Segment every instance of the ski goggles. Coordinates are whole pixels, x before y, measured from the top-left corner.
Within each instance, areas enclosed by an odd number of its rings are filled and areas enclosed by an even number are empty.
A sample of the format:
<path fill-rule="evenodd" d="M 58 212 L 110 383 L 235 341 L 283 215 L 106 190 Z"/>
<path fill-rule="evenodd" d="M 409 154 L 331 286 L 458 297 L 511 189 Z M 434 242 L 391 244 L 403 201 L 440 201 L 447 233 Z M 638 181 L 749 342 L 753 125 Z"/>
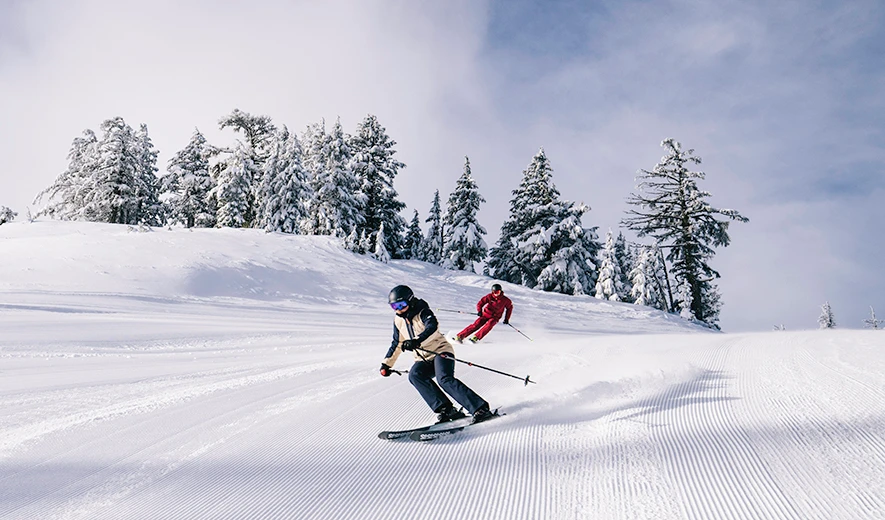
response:
<path fill-rule="evenodd" d="M 391 308 L 396 311 L 399 311 L 404 309 L 409 306 L 407 301 L 396 301 L 398 302 L 394 302 L 390 303 Z"/>

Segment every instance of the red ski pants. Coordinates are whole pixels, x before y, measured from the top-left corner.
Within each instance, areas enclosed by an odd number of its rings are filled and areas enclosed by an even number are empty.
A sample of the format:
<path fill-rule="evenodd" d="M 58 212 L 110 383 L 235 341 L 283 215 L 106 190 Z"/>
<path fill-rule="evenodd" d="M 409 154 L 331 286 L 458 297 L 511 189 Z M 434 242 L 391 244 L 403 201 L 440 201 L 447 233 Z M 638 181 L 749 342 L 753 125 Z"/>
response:
<path fill-rule="evenodd" d="M 461 339 L 465 338 L 475 331 L 477 340 L 481 339 L 490 332 L 492 328 L 499 322 L 493 318 L 483 316 L 478 318 L 475 322 L 469 325 L 457 334 Z"/>

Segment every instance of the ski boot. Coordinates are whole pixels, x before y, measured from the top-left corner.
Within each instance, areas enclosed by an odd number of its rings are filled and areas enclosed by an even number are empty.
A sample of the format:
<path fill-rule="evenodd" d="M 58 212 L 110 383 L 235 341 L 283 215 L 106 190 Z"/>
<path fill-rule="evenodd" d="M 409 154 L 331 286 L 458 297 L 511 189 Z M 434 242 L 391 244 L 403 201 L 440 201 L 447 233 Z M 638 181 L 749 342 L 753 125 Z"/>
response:
<path fill-rule="evenodd" d="M 452 421 L 466 417 L 466 415 L 459 409 L 455 409 L 452 405 L 448 405 L 439 412 L 437 416 L 437 420 L 436 424 L 439 424 Z"/>

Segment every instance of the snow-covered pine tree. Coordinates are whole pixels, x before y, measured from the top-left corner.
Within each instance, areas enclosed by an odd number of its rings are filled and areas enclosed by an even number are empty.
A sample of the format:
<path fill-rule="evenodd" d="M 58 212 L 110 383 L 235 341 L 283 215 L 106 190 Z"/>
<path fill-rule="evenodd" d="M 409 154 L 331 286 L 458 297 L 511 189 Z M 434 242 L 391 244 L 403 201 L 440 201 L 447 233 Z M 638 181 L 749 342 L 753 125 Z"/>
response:
<path fill-rule="evenodd" d="M 252 151 L 247 145 L 238 142 L 230 155 L 223 160 L 215 180 L 215 187 L 211 190 L 210 195 L 217 205 L 216 222 L 216 227 L 248 227 L 250 222 L 249 217 L 252 209 L 250 205 L 251 181 L 257 174 Z"/>
<path fill-rule="evenodd" d="M 360 254 L 366 254 L 371 252 L 369 238 L 367 234 L 365 229 L 360 231 L 360 232 L 355 252 L 357 252 Z"/>
<path fill-rule="evenodd" d="M 391 257 L 390 253 L 386 250 L 384 236 L 385 235 L 384 224 L 382 221 L 376 234 L 375 247 L 373 251 L 372 257 L 381 262 L 385 263 L 389 263 Z"/>
<path fill-rule="evenodd" d="M 135 196 L 137 200 L 137 222 L 152 226 L 163 225 L 166 221 L 165 208 L 160 201 L 161 183 L 157 175 L 158 170 L 157 163 L 157 153 L 149 136 L 147 125 L 142 123 L 135 135 L 135 143 L 137 148 L 138 168 L 135 181 Z"/>
<path fill-rule="evenodd" d="M 499 239 L 494 247 L 490 250 L 488 264 L 494 277 L 509 282 L 533 286 L 539 273 L 532 273 L 528 267 L 517 263 L 518 250 L 516 246 L 517 238 L 536 224 L 537 217 L 536 208 L 558 202 L 560 195 L 552 180 L 552 169 L 543 147 L 532 159 L 525 170 L 519 187 L 512 191 L 513 197 L 510 202 L 510 213 L 508 219 L 503 223 Z"/>
<path fill-rule="evenodd" d="M 73 141 L 68 155 L 69 163 L 67 169 L 57 177 L 54 183 L 38 194 L 34 200 L 34 204 L 40 204 L 45 198 L 46 206 L 38 212 L 37 216 L 45 215 L 62 220 L 73 220 L 84 219 L 85 199 L 91 189 L 92 175 L 94 164 L 98 155 L 97 150 L 98 140 L 94 132 L 90 129 L 85 129 L 82 137 L 76 137 Z"/>
<path fill-rule="evenodd" d="M 678 286 L 678 295 L 679 315 L 684 319 L 690 321 L 696 321 L 697 319 L 692 309 L 693 297 L 692 288 L 687 279 L 677 276 Z"/>
<path fill-rule="evenodd" d="M 668 152 L 652 171 L 640 170 L 638 194 L 631 194 L 627 202 L 636 209 L 629 210 L 621 223 L 641 236 L 652 236 L 661 247 L 669 248 L 667 259 L 672 262 L 672 271 L 678 282 L 688 284 L 691 297 L 691 312 L 695 318 L 710 327 L 717 328 L 720 305 L 717 287 L 710 282 L 721 276 L 706 263 L 714 254 L 713 247 L 729 245 L 728 221 L 716 219 L 717 215 L 742 222 L 749 221 L 734 210 L 713 208 L 705 199 L 711 195 L 697 187 L 697 180 L 705 178 L 705 173 L 688 171 L 687 164 L 700 164 L 701 159 L 694 155 L 694 150 L 684 151 L 675 139 L 667 139 L 661 143 Z"/>
<path fill-rule="evenodd" d="M 246 211 L 243 217 L 245 220 L 241 227 L 258 227 L 258 208 L 261 203 L 258 199 L 259 195 L 259 188 L 262 178 L 265 162 L 271 153 L 271 149 L 277 130 L 269 116 L 257 116 L 235 109 L 231 113 L 219 119 L 219 129 L 231 128 L 236 132 L 242 134 L 245 139 L 240 145 L 247 154 L 252 166 L 246 172 L 249 189 L 245 194 Z"/>
<path fill-rule="evenodd" d="M 583 214 L 589 211 L 589 207 L 561 200 L 560 195 L 552 180 L 553 169 L 542 147 L 524 171 L 520 185 L 513 193 L 510 215 L 502 226 L 500 238 L 490 254 L 489 264 L 495 277 L 504 280 L 543 290 L 573 294 L 586 294 L 591 292 L 596 280 L 594 259 L 600 246 L 596 241 L 594 229 L 583 229 L 581 222 Z"/>
<path fill-rule="evenodd" d="M 595 286 L 595 298 L 613 301 L 622 301 L 621 295 L 625 292 L 621 280 L 620 263 L 616 257 L 615 241 L 610 227 L 606 235 L 605 243 L 599 254 L 599 272 L 597 282 Z"/>
<path fill-rule="evenodd" d="M 143 135 L 138 134 L 119 116 L 103 122 L 101 126 L 103 134 L 95 149 L 97 155 L 93 164 L 83 211 L 85 219 L 91 221 L 126 224 L 150 223 L 153 217 L 145 209 L 157 207 L 159 184 L 156 178 L 156 156 L 148 142 L 146 128 L 143 128 Z"/>
<path fill-rule="evenodd" d="M 0 206 L 0 225 L 13 221 L 17 215 L 13 210 L 5 206 Z"/>
<path fill-rule="evenodd" d="M 595 259 L 600 247 L 596 233 L 596 227 L 584 228 L 582 224 L 582 216 L 590 210 L 588 206 L 567 201 L 560 201 L 539 208 L 537 224 L 518 237 L 519 251 L 516 261 L 522 265 L 528 266 L 532 275 L 537 272 L 537 278 L 533 288 L 541 290 L 566 294 L 588 294 L 594 286 L 597 278 Z"/>
<path fill-rule="evenodd" d="M 145 126 L 137 133 L 119 116 L 102 122 L 101 128 L 103 135 L 99 140 L 91 130 L 84 131 L 84 137 L 74 139 L 69 157 L 69 167 L 52 185 L 37 196 L 36 203 L 48 195 L 47 206 L 38 213 L 67 220 L 76 219 L 100 222 L 132 224 L 142 223 L 151 224 L 161 223 L 163 216 L 159 204 L 159 185 L 156 175 L 156 156 Z"/>
<path fill-rule="evenodd" d="M 359 237 L 357 234 L 357 230 L 353 229 L 344 240 L 344 248 L 351 251 L 355 253 L 359 253 Z"/>
<path fill-rule="evenodd" d="M 219 119 L 219 129 L 231 128 L 236 132 L 244 134 L 246 147 L 256 155 L 251 159 L 259 166 L 263 166 L 263 162 L 270 155 L 275 135 L 279 132 L 269 116 L 256 116 L 235 108 L 231 113 Z"/>
<path fill-rule="evenodd" d="M 836 327 L 835 317 L 828 301 L 826 301 L 821 307 L 821 313 L 818 319 L 819 327 L 821 329 L 828 329 Z"/>
<path fill-rule="evenodd" d="M 310 180 L 317 175 L 321 161 L 321 154 L 326 135 L 324 118 L 319 123 L 309 124 L 301 135 L 300 141 L 302 148 L 302 164 Z"/>
<path fill-rule="evenodd" d="M 422 252 L 423 260 L 427 262 L 439 265 L 442 263 L 442 256 L 444 248 L 444 229 L 439 190 L 435 190 L 434 196 L 428 217 L 425 221 L 430 224 L 423 245 Z"/>
<path fill-rule="evenodd" d="M 418 211 L 414 209 L 413 217 L 407 230 L 403 244 L 403 252 L 402 257 L 405 259 L 424 260 L 423 255 L 423 233 L 421 229 Z"/>
<path fill-rule="evenodd" d="M 262 180 L 259 186 L 257 199 L 259 203 L 258 214 L 258 226 L 266 230 L 287 233 L 299 233 L 303 221 L 306 217 L 307 202 L 311 196 L 302 164 L 302 149 L 297 137 L 285 127 L 276 135 L 270 146 L 270 154 L 264 163 Z"/>
<path fill-rule="evenodd" d="M 478 192 L 478 187 L 471 173 L 469 158 L 465 157 L 465 163 L 464 170 L 448 200 L 446 216 L 444 220 L 445 232 L 445 239 L 442 264 L 445 268 L 475 272 L 474 263 L 482 261 L 488 252 L 487 246 L 482 236 L 486 234 L 486 230 L 480 225 L 477 219 L 477 214 L 480 204 L 486 200 Z"/>
<path fill-rule="evenodd" d="M 642 248 L 638 251 L 633 268 L 630 273 L 631 287 L 631 296 L 634 304 L 648 306 L 662 310 L 666 310 L 666 304 L 664 300 L 658 274 L 660 270 L 659 261 L 659 251 L 654 246 Z"/>
<path fill-rule="evenodd" d="M 406 165 L 394 159 L 396 142 L 389 137 L 374 115 L 369 115 L 358 125 L 356 134 L 349 140 L 353 157 L 351 165 L 354 174 L 360 183 L 361 191 L 366 197 L 362 210 L 364 221 L 360 228 L 370 232 L 370 239 L 374 250 L 376 237 L 380 224 L 384 223 L 385 235 L 385 249 L 395 258 L 402 256 L 403 244 L 403 235 L 407 221 L 398 213 L 407 206 L 397 199 L 398 195 L 393 186 L 394 180 L 398 173 Z"/>
<path fill-rule="evenodd" d="M 630 279 L 630 272 L 632 271 L 634 260 L 631 249 L 627 244 L 626 240 L 622 232 L 619 231 L 618 235 L 615 239 L 614 244 L 614 257 L 619 269 L 621 282 L 620 287 L 622 291 L 618 293 L 621 302 L 632 303 L 632 283 Z"/>
<path fill-rule="evenodd" d="M 366 197 L 360 190 L 359 182 L 351 170 L 351 153 L 339 119 L 329 134 L 323 133 L 323 144 L 316 157 L 311 156 L 311 163 L 315 161 L 316 175 L 311 181 L 312 197 L 309 203 L 305 227 L 307 234 L 340 236 L 345 238 L 354 227 L 360 229 L 364 222 L 362 211 Z"/>
<path fill-rule="evenodd" d="M 170 159 L 167 164 L 167 174 L 161 178 L 161 191 L 166 194 L 166 204 L 168 220 L 180 223 L 188 228 L 197 227 L 214 227 L 216 222 L 216 208 L 209 194 L 215 184 L 209 172 L 208 146 L 205 138 L 199 130 L 195 129 L 187 145 Z"/>
<path fill-rule="evenodd" d="M 885 323 L 885 320 L 881 320 L 876 318 L 875 312 L 873 307 L 871 305 L 870 309 L 871 313 L 871 317 L 863 321 L 865 327 L 875 329 L 879 329 L 881 324 Z"/>

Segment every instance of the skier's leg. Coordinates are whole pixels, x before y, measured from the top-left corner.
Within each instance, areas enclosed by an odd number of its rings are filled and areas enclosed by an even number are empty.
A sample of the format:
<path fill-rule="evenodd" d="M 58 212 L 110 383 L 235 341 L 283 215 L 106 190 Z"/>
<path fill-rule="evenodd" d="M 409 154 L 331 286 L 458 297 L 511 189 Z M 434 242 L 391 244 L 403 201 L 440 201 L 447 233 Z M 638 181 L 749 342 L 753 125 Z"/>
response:
<path fill-rule="evenodd" d="M 479 330 L 475 335 L 478 340 L 482 339 L 485 335 L 487 335 L 491 330 L 498 322 L 494 319 L 489 319 Z"/>
<path fill-rule="evenodd" d="M 416 389 L 431 409 L 436 413 L 443 409 L 447 406 L 451 406 L 451 402 L 432 379 L 435 377 L 435 368 L 433 362 L 429 361 L 418 361 L 414 363 L 409 372 L 409 381 Z"/>
<path fill-rule="evenodd" d="M 453 359 L 438 355 L 433 360 L 436 378 L 440 385 L 447 393 L 472 414 L 478 409 L 484 406 L 488 407 L 488 403 L 481 397 L 459 380 L 454 377 L 455 362 Z"/>
<path fill-rule="evenodd" d="M 478 329 L 483 325 L 485 318 L 480 317 L 457 334 L 461 339 L 465 338 Z"/>

